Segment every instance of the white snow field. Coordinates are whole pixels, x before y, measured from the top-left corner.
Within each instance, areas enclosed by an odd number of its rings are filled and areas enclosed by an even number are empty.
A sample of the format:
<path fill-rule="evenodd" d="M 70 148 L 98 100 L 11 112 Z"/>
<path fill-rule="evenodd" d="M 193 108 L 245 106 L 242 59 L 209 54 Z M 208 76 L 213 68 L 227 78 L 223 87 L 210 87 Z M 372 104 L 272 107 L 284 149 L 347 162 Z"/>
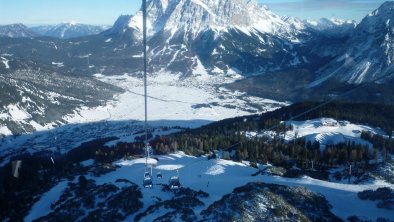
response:
<path fill-rule="evenodd" d="M 154 176 L 154 184 L 167 183 L 170 177 L 176 175 L 178 170 L 182 186 L 190 188 L 197 191 L 201 190 L 209 193 L 210 197 L 200 199 L 204 202 L 205 206 L 200 209 L 194 209 L 197 215 L 215 201 L 232 192 L 234 188 L 242 186 L 250 182 L 260 182 L 290 186 L 302 186 L 320 194 L 324 195 L 329 202 L 333 206 L 332 212 L 344 220 L 350 216 L 357 215 L 357 216 L 375 220 L 379 217 L 393 218 L 394 214 L 393 211 L 382 209 L 376 207 L 376 202 L 370 201 L 363 201 L 357 198 L 357 192 L 369 189 L 376 189 L 380 187 L 390 187 L 394 189 L 394 185 L 379 181 L 375 181 L 369 184 L 359 185 L 334 183 L 313 179 L 309 177 L 295 178 L 287 178 L 276 176 L 262 175 L 250 176 L 258 170 L 245 164 L 226 160 L 209 160 L 205 157 L 195 157 L 186 155 L 181 152 L 162 156 L 158 156 L 157 169 L 154 170 L 154 174 L 161 170 L 163 178 L 159 179 Z M 116 179 L 127 179 L 137 184 L 142 187 L 143 176 L 145 168 L 145 159 L 138 159 L 134 160 L 121 160 L 114 163 L 121 167 L 116 170 L 98 178 L 88 174 L 87 178 L 95 180 L 97 184 L 111 183 L 115 184 Z M 50 202 L 61 195 L 61 190 L 64 189 L 64 182 L 61 182 L 48 192 L 42 196 L 40 200 L 35 204 L 29 214 L 25 219 L 31 220 L 49 213 Z M 164 201 L 173 198 L 167 193 L 162 191 L 162 187 L 155 184 L 153 188 L 142 188 L 144 208 L 140 212 L 145 210 L 157 201 L 157 196 Z M 167 213 L 165 211 L 142 218 L 142 221 L 150 221 Z M 135 214 L 129 217 L 126 221 L 132 221 Z"/>
<path fill-rule="evenodd" d="M 308 141 L 314 142 L 315 141 L 319 141 L 321 150 L 324 150 L 327 145 L 334 145 L 340 143 L 353 142 L 357 144 L 364 145 L 369 148 L 373 148 L 371 143 L 365 140 L 361 139 L 361 134 L 363 131 L 384 136 L 387 136 L 385 132 L 378 128 L 374 128 L 369 126 L 356 124 L 352 123 L 348 121 L 339 121 L 332 118 L 320 118 L 316 119 L 302 121 L 287 121 L 285 125 L 289 126 L 291 125 L 293 129 L 285 132 L 284 139 L 290 141 L 296 138 L 300 138 L 304 137 Z M 246 136 L 250 138 L 255 137 L 261 137 L 263 136 L 274 137 L 276 133 L 272 131 L 265 131 L 261 133 L 255 132 L 244 132 Z"/>
<path fill-rule="evenodd" d="M 286 140 L 293 140 L 297 133 L 297 137 L 305 137 L 309 141 L 317 141 L 321 144 L 321 148 L 324 149 L 326 145 L 334 145 L 343 142 L 354 142 L 358 144 L 364 145 L 372 148 L 372 144 L 360 138 L 362 131 L 373 133 L 372 134 L 386 135 L 382 130 L 363 125 L 359 125 L 351 123 L 348 121 L 338 121 L 334 119 L 330 118 L 321 118 L 317 119 L 303 121 L 290 121 L 286 123 L 293 126 L 293 130 L 286 133 Z"/>
<path fill-rule="evenodd" d="M 250 96 L 238 91 L 234 92 L 216 86 L 230 81 L 234 81 L 234 78 L 217 77 L 209 75 L 199 74 L 182 81 L 179 75 L 164 73 L 157 75 L 148 77 L 148 116 L 149 120 L 195 120 L 216 121 L 237 116 L 247 115 L 264 111 L 270 111 L 289 104 L 286 103 Z M 106 76 L 99 74 L 95 74 L 96 78 L 104 82 L 123 88 L 126 92 L 116 96 L 114 100 L 103 106 L 92 108 L 84 107 L 66 119 L 69 123 L 92 122 L 108 119 L 115 120 L 144 120 L 144 92 L 142 79 L 126 74 L 119 76 Z M 187 127 L 198 127 L 202 124 L 189 122 Z"/>

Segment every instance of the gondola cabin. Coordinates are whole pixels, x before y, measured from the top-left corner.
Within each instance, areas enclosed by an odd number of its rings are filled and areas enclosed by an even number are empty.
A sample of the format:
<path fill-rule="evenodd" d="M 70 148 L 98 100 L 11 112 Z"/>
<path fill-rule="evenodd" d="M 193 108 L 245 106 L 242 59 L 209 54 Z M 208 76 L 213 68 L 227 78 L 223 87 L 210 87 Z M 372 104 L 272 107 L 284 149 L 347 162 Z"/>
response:
<path fill-rule="evenodd" d="M 143 185 L 144 188 L 152 188 L 153 186 L 153 184 L 151 176 L 149 172 L 145 172 L 144 176 Z"/>
<path fill-rule="evenodd" d="M 179 177 L 175 176 L 174 176 L 170 178 L 169 183 L 170 189 L 179 189 L 181 186 L 179 179 Z"/>

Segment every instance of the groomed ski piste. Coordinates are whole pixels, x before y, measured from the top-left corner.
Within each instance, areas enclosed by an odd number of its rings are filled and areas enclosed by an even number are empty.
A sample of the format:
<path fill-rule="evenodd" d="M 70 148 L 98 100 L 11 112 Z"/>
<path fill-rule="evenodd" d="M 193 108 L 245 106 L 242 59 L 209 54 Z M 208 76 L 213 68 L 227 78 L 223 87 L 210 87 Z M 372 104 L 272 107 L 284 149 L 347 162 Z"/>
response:
<path fill-rule="evenodd" d="M 356 193 L 366 190 L 375 190 L 381 187 L 389 187 L 394 189 L 394 185 L 379 180 L 371 181 L 365 184 L 352 184 L 336 183 L 319 180 L 304 176 L 300 178 L 288 178 L 277 176 L 272 176 L 267 174 L 251 176 L 259 170 L 250 166 L 249 167 L 248 162 L 236 162 L 228 160 L 216 159 L 209 160 L 206 156 L 199 157 L 189 156 L 182 152 L 179 152 L 171 154 L 158 156 L 148 162 L 157 162 L 157 169 L 154 170 L 154 175 L 153 188 L 142 188 L 143 175 L 145 170 L 145 159 L 121 160 L 114 162 L 119 168 L 105 175 L 99 177 L 95 177 L 89 174 L 85 176 L 89 179 L 95 180 L 98 185 L 108 183 L 115 184 L 116 179 L 126 179 L 140 186 L 143 196 L 142 200 L 143 204 L 143 208 L 135 214 L 129 216 L 125 221 L 132 221 L 137 214 L 144 211 L 150 206 L 156 203 L 159 198 L 163 201 L 172 199 L 172 195 L 167 192 L 162 191 L 161 183 L 167 184 L 171 176 L 175 175 L 178 169 L 180 181 L 183 187 L 187 187 L 196 191 L 201 190 L 209 194 L 209 198 L 201 198 L 205 205 L 199 209 L 193 209 L 197 215 L 213 203 L 221 199 L 224 195 L 229 194 L 236 188 L 251 182 L 259 182 L 289 186 L 291 187 L 302 186 L 309 189 L 314 192 L 322 194 L 332 206 L 332 212 L 343 220 L 355 215 L 361 218 L 375 220 L 380 217 L 389 218 L 393 218 L 393 211 L 377 208 L 375 201 L 365 201 L 358 198 Z M 58 199 L 67 185 L 68 181 L 62 181 L 55 186 L 41 197 L 33 206 L 28 216 L 25 217 L 25 221 L 30 221 L 46 215 L 50 212 L 50 205 Z M 165 210 L 144 216 L 141 221 L 152 221 L 156 218 L 165 214 Z M 163 177 L 159 179 L 155 176 L 159 169 L 162 173 Z M 93 164 L 92 160 L 82 163 L 86 165 Z M 263 202 L 260 207 L 265 207 Z M 116 186 L 123 186 L 117 183 Z"/>

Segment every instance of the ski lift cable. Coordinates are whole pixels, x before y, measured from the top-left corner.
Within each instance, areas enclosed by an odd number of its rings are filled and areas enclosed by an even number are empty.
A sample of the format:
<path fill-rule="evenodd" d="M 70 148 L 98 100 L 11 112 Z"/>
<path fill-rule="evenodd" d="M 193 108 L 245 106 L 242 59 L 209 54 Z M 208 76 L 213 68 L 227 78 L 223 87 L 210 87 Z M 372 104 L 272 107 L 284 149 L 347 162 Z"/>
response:
<path fill-rule="evenodd" d="M 150 149 L 148 145 L 148 121 L 147 94 L 147 17 L 146 0 L 142 0 L 143 22 L 143 57 L 144 63 L 143 61 L 144 77 L 144 100 L 145 122 L 144 126 L 145 136 L 145 171 L 143 185 L 145 187 L 152 187 L 153 185 L 152 179 L 153 169 L 152 165 L 148 165 L 148 159 L 150 159 Z"/>
<path fill-rule="evenodd" d="M 146 165 L 150 154 L 149 156 L 148 147 L 148 139 L 147 118 L 147 35 L 147 17 L 146 0 L 142 0 L 143 16 L 143 43 L 144 71 L 144 95 L 145 115 L 145 122 L 144 126 L 145 130 L 145 141 L 146 159 Z"/>
<path fill-rule="evenodd" d="M 389 76 L 394 73 L 388 73 L 386 74 L 381 76 L 377 78 L 376 78 L 370 82 L 365 82 L 358 85 L 339 95 L 335 98 L 332 98 L 327 101 L 322 103 L 303 112 L 294 116 L 292 116 L 287 120 L 283 122 L 287 122 L 292 121 L 305 115 L 309 113 L 327 105 L 333 102 L 339 98 L 343 97 L 357 90 L 358 89 L 365 87 L 366 85 L 370 83 L 374 83 L 384 79 L 385 78 Z M 265 131 L 270 131 L 275 129 L 281 126 L 283 124 L 279 123 L 269 128 L 264 130 Z M 226 148 L 222 149 L 223 150 L 227 150 L 241 143 L 241 141 L 238 142 L 231 145 Z"/>

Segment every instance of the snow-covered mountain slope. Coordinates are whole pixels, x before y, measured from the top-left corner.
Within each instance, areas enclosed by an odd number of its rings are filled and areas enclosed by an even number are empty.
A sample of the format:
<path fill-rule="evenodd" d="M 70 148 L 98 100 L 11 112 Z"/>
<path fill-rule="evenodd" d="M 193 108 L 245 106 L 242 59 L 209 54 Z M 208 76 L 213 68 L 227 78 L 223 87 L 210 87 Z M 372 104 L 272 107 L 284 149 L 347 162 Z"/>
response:
<path fill-rule="evenodd" d="M 0 26 L 0 37 L 20 38 L 31 38 L 37 36 L 37 34 L 33 31 L 29 29 L 29 28 L 22 24 L 13 24 L 9 25 L 6 25 Z"/>
<path fill-rule="evenodd" d="M 174 35 L 181 30 L 185 30 L 183 34 L 185 37 L 195 39 L 200 32 L 211 29 L 216 31 L 225 30 L 232 27 L 248 32 L 254 29 L 264 33 L 293 38 L 300 31 L 291 26 L 292 22 L 286 21 L 272 12 L 265 6 L 260 6 L 256 1 L 252 0 L 247 1 L 243 0 L 220 0 L 216 1 L 198 0 L 150 0 L 148 4 L 150 30 L 149 35 L 153 36 L 159 32 L 163 31 L 172 33 Z M 138 30 L 142 30 L 141 23 L 142 15 L 139 11 L 132 19 L 129 24 L 130 27 Z"/>
<path fill-rule="evenodd" d="M 390 1 L 383 4 L 377 9 L 365 17 L 357 27 L 351 37 L 348 41 L 348 45 L 345 52 L 334 60 L 322 68 L 319 72 L 319 78 L 310 86 L 316 86 L 329 79 L 335 79 L 345 82 L 358 84 L 365 82 L 369 82 L 379 78 L 387 76 L 386 80 L 393 78 L 393 68 L 394 50 L 393 43 L 394 33 L 393 29 L 394 25 L 393 21 L 394 17 L 394 2 Z"/>
<path fill-rule="evenodd" d="M 86 78 L 67 76 L 54 73 L 48 73 L 44 71 L 28 70 L 19 70 L 11 73 L 0 75 L 0 108 L 0 137 L 28 133 L 38 130 L 43 130 L 65 123 L 62 119 L 65 115 L 73 112 L 77 107 L 86 106 L 98 106 L 104 101 L 112 98 L 113 94 L 122 91 L 118 88 L 98 81 Z"/>
<path fill-rule="evenodd" d="M 366 190 L 375 190 L 380 187 L 394 187 L 394 185 L 379 181 L 361 185 L 333 183 L 314 179 L 309 177 L 289 178 L 267 175 L 251 176 L 259 170 L 249 166 L 245 163 L 216 159 L 209 160 L 205 157 L 192 157 L 180 152 L 162 156 L 156 156 L 158 165 L 154 170 L 154 176 L 160 170 L 163 177 L 159 178 L 154 177 L 154 186 L 150 189 L 141 188 L 145 166 L 145 159 L 120 160 L 113 163 L 118 167 L 113 171 L 97 177 L 90 170 L 85 176 L 90 181 L 85 189 L 92 190 L 91 194 L 96 194 L 105 199 L 109 191 L 116 197 L 117 192 L 132 185 L 135 193 L 141 192 L 141 196 L 132 201 L 136 204 L 140 200 L 142 205 L 135 205 L 119 218 L 113 220 L 128 221 L 152 221 L 158 218 L 162 220 L 183 221 L 188 217 L 195 221 L 204 221 L 216 218 L 215 221 L 226 221 L 225 214 L 240 219 L 247 215 L 251 218 L 257 219 L 267 214 L 279 221 L 287 221 L 289 216 L 279 213 L 288 210 L 292 212 L 293 217 L 310 218 L 313 222 L 319 219 L 333 220 L 332 213 L 344 220 L 351 216 L 357 216 L 364 219 L 392 218 L 392 210 L 377 208 L 374 201 L 364 201 L 358 198 L 357 193 Z M 68 195 L 78 191 L 78 180 L 72 181 L 62 181 L 42 196 L 32 207 L 25 220 L 33 220 L 39 218 L 46 220 L 57 217 L 61 214 L 71 216 L 74 220 L 91 215 L 101 215 L 105 208 L 97 208 L 96 204 L 85 204 L 85 209 L 80 203 L 85 203 L 84 194 L 76 195 Z M 176 175 L 178 169 L 180 182 L 185 189 L 178 192 L 172 192 L 164 187 L 172 176 Z M 117 204 L 112 202 L 113 197 L 107 201 L 112 203 L 106 208 L 117 211 Z M 130 200 L 130 194 L 121 196 L 118 201 Z M 103 201 L 98 196 L 92 195 L 93 203 Z M 94 161 L 86 161 L 81 164 L 91 168 Z M 239 201 L 243 202 L 242 207 L 238 207 Z M 307 207 L 316 206 L 313 211 Z M 249 205 L 254 201 L 259 201 L 254 205 Z M 220 210 L 224 206 L 228 206 L 226 210 Z M 273 213 L 276 209 L 282 209 L 278 212 Z M 299 199 L 303 201 L 298 203 L 295 199 Z M 84 213 L 74 213 L 80 211 L 82 209 Z M 51 204 L 56 207 L 51 210 Z M 77 205 L 78 198 L 82 198 Z M 217 217 L 219 213 L 223 217 Z M 331 210 L 327 202 L 331 205 Z M 282 185 L 287 187 L 277 186 Z"/>
<path fill-rule="evenodd" d="M 284 69 L 291 67 L 307 66 L 311 63 L 316 62 L 317 58 L 333 55 L 322 50 L 310 51 L 310 44 L 315 45 L 317 40 L 324 36 L 326 46 L 339 36 L 333 35 L 328 38 L 321 32 L 332 32 L 325 30 L 311 29 L 305 22 L 295 18 L 278 16 L 266 7 L 260 5 L 254 0 L 249 1 L 243 0 L 220 0 L 216 1 L 200 0 L 150 0 L 148 4 L 148 27 L 150 64 L 154 64 L 153 71 L 165 70 L 175 73 L 181 73 L 185 76 L 193 74 L 196 67 L 201 66 L 206 71 L 211 74 L 219 73 L 224 74 L 235 69 L 246 75 Z M 133 17 L 121 16 L 112 29 L 104 33 L 114 39 L 130 39 L 126 44 L 140 44 L 142 37 L 142 12 L 138 11 Z M 332 23 L 335 28 L 338 23 Z"/>
<path fill-rule="evenodd" d="M 47 36 L 65 39 L 80 37 L 85 36 L 98 34 L 103 31 L 109 28 L 109 26 L 99 26 L 93 25 L 81 24 L 74 22 L 64 22 L 64 23 L 53 25 L 38 26 L 30 28 L 33 31 L 37 33 L 42 36 Z"/>

